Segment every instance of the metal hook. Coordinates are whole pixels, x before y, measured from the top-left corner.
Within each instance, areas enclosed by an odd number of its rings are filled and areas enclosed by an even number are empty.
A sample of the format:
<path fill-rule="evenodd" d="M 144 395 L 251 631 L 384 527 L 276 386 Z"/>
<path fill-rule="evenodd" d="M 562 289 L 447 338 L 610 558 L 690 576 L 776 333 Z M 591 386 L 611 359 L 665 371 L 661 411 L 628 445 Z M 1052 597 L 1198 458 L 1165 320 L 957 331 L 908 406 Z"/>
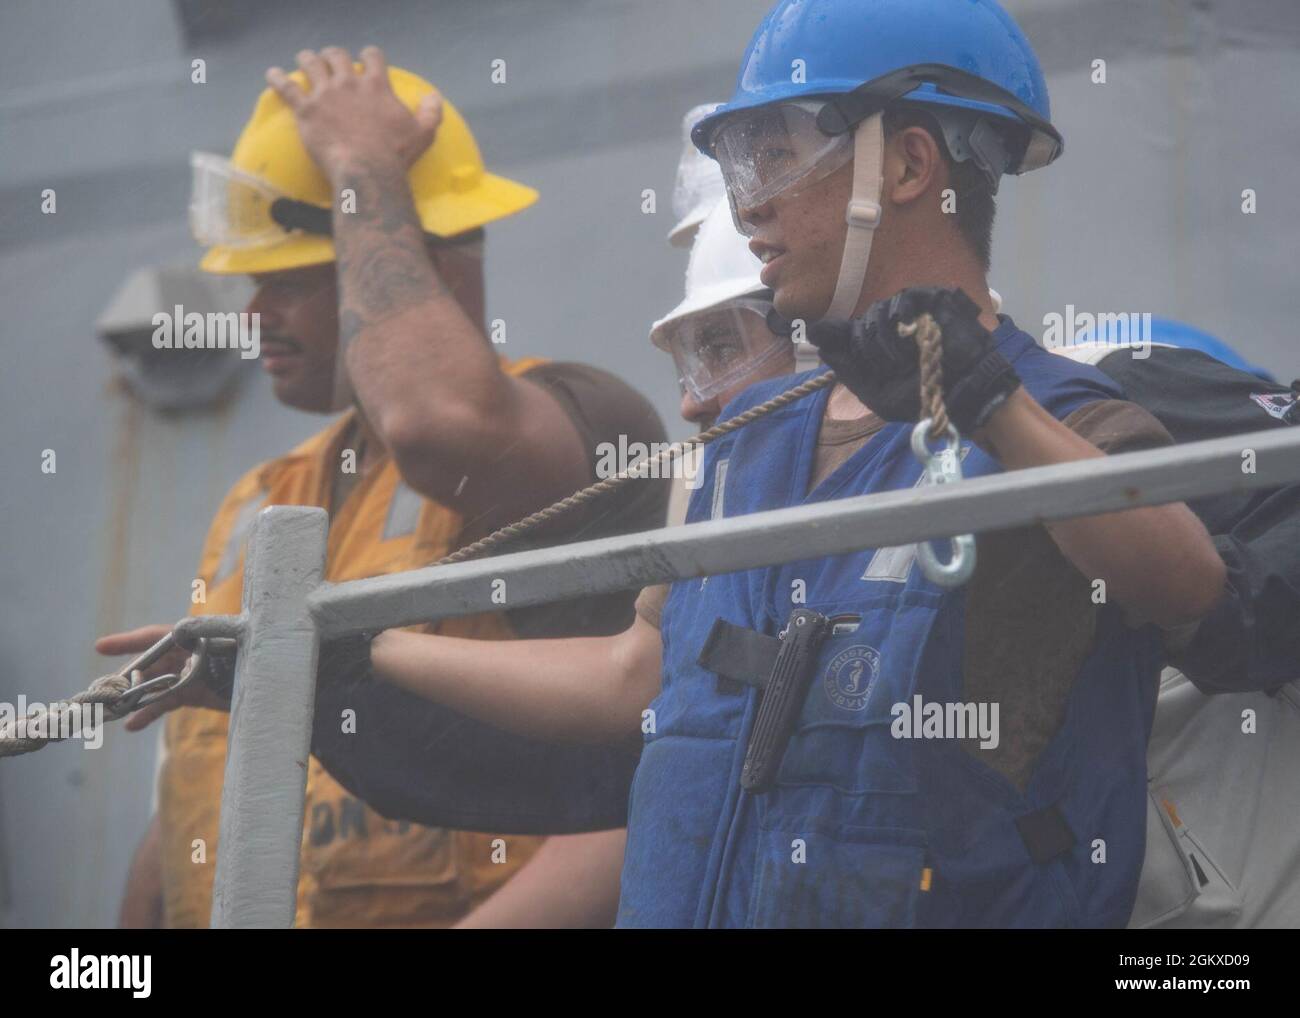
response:
<path fill-rule="evenodd" d="M 198 638 L 196 647 L 179 673 L 169 673 L 142 681 L 137 681 L 142 669 L 153 663 L 176 644 L 174 633 L 169 635 L 132 662 L 119 673 L 130 677 L 133 684 L 113 705 L 115 710 L 122 713 L 137 710 L 163 697 L 181 689 L 205 671 L 209 652 L 207 638 Z"/>
<path fill-rule="evenodd" d="M 966 583 L 974 572 L 976 561 L 976 543 L 973 533 L 950 537 L 951 558 L 947 563 L 940 561 L 930 541 L 921 541 L 916 544 L 918 562 L 924 576 L 940 587 L 955 588 Z M 952 423 L 948 423 L 946 447 L 937 451 L 930 449 L 927 438 L 933 423 L 933 418 L 925 418 L 916 425 L 911 436 L 912 451 L 925 468 L 931 484 L 938 485 L 961 480 L 960 435 Z"/>

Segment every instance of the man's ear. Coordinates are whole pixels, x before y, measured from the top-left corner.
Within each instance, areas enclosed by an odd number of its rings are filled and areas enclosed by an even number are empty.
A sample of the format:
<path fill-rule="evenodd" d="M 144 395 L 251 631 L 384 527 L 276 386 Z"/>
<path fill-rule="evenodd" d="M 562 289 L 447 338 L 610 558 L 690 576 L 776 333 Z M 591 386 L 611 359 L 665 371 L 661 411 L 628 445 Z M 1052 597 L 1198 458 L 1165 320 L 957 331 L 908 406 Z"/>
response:
<path fill-rule="evenodd" d="M 922 126 L 908 126 L 897 131 L 890 138 L 886 147 L 885 172 L 885 197 L 895 205 L 910 204 L 942 186 L 946 176 L 943 153 L 931 133 Z"/>

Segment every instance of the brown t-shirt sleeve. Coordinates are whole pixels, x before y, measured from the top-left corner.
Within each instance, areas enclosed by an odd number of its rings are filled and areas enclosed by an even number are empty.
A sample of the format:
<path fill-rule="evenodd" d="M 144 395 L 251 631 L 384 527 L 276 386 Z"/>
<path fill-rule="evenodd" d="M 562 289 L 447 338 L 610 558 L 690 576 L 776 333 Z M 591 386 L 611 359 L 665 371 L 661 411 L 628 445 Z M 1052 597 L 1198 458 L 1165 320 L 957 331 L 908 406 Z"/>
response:
<path fill-rule="evenodd" d="M 588 458 L 588 483 L 595 483 L 603 444 L 627 448 L 639 443 L 649 446 L 667 441 L 664 425 L 651 404 L 639 392 L 613 374 L 591 366 L 565 362 L 548 362 L 526 372 L 522 377 L 544 388 L 561 406 L 577 431 Z M 657 529 L 664 526 L 671 483 L 667 478 L 645 478 L 632 481 L 620 489 L 562 517 L 537 538 L 524 537 L 506 544 L 504 553 Z M 607 635 L 622 631 L 632 621 L 635 590 L 612 595 L 532 607 L 508 612 L 512 625 L 522 637 L 550 637 L 581 635 Z"/>
<path fill-rule="evenodd" d="M 981 749 L 976 742 L 962 747 L 1019 786 L 1024 788 L 1038 757 L 1060 725 L 1073 681 L 1092 647 L 1099 608 L 1093 603 L 1091 581 L 1067 560 L 1044 526 L 1027 526 L 980 535 L 976 572 L 968 586 L 963 657 L 964 695 L 967 701 L 1000 703 L 1002 737 L 997 748 Z M 1125 400 L 1098 400 L 1071 413 L 1062 422 L 1109 455 L 1173 444 L 1168 431 L 1144 408 Z"/>
<path fill-rule="evenodd" d="M 1136 451 L 1175 444 L 1173 437 L 1155 417 L 1138 404 L 1124 400 L 1100 400 L 1081 407 L 1066 417 L 1062 423 L 1108 454 Z"/>
<path fill-rule="evenodd" d="M 1109 454 L 1162 447 L 1174 444 L 1174 438 L 1157 419 L 1142 407 L 1132 402 L 1117 400 L 1105 400 L 1082 407 L 1066 418 L 1065 423 L 1078 433 Z M 1199 620 L 1184 625 L 1161 629 L 1166 651 L 1173 653 L 1188 645 L 1200 624 Z M 1125 610 L 1126 623 L 1132 628 L 1142 623 Z"/>
<path fill-rule="evenodd" d="M 640 442 L 648 446 L 668 441 L 663 423 L 651 404 L 635 389 L 613 374 L 588 365 L 564 362 L 548 362 L 526 372 L 523 377 L 545 389 L 561 406 L 577 431 L 588 458 L 588 483 L 595 483 L 601 444 L 610 442 L 617 448 L 622 435 L 627 448 Z M 617 496 L 594 503 L 595 513 L 576 513 L 572 522 L 557 525 L 561 531 L 573 532 L 593 524 L 592 516 L 600 518 L 601 536 L 611 533 L 629 533 L 663 526 L 666 516 L 669 487 L 665 480 L 649 478 L 628 485 L 629 496 Z M 608 513 L 616 505 L 624 518 L 620 520 L 610 520 Z"/>
<path fill-rule="evenodd" d="M 596 476 L 603 444 L 629 448 L 639 443 L 649 447 L 668 441 L 663 423 L 653 406 L 635 389 L 613 374 L 587 365 L 563 362 L 549 362 L 527 372 L 523 377 L 547 390 L 559 403 L 577 431 L 588 458 L 588 485 L 604 478 Z M 665 524 L 670 487 L 668 478 L 646 478 L 633 481 L 616 493 L 604 497 L 558 521 L 543 543 L 555 544 L 660 528 Z"/>

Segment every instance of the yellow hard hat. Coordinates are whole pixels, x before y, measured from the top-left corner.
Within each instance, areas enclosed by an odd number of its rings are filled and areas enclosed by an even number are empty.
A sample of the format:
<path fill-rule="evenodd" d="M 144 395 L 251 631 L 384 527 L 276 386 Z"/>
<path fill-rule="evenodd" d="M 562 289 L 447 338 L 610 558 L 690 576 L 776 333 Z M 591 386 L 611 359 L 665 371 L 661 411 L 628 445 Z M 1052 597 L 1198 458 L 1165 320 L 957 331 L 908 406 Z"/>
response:
<path fill-rule="evenodd" d="M 336 251 L 325 225 L 335 199 L 327 180 L 303 145 L 291 109 L 269 88 L 262 92 L 229 160 L 202 153 L 193 154 L 194 185 L 189 216 L 197 239 L 208 247 L 200 267 L 209 272 L 226 274 L 273 272 L 334 261 Z M 538 197 L 536 190 L 486 171 L 474 137 L 458 111 L 444 98 L 441 122 L 434 142 L 412 166 L 407 177 L 423 230 L 440 237 L 452 237 L 515 213 L 532 204 Z M 389 82 L 398 99 L 413 111 L 423 97 L 434 90 L 429 82 L 401 68 L 389 67 Z M 308 84 L 301 70 L 289 76 L 302 88 Z M 286 222 L 282 197 L 297 214 Z"/>

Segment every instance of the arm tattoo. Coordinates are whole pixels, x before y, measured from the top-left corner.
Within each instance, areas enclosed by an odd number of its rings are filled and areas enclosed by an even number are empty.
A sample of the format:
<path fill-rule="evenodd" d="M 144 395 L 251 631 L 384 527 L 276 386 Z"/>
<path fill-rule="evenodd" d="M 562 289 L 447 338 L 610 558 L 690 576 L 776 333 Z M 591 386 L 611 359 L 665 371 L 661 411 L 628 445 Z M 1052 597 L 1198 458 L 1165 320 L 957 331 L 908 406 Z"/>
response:
<path fill-rule="evenodd" d="M 339 187 L 352 189 L 356 196 L 356 212 L 346 214 L 336 207 L 333 218 L 336 258 L 340 292 L 340 330 L 345 341 L 371 326 L 447 292 L 426 253 L 423 232 L 402 171 L 383 162 L 361 162 L 344 174 Z"/>

